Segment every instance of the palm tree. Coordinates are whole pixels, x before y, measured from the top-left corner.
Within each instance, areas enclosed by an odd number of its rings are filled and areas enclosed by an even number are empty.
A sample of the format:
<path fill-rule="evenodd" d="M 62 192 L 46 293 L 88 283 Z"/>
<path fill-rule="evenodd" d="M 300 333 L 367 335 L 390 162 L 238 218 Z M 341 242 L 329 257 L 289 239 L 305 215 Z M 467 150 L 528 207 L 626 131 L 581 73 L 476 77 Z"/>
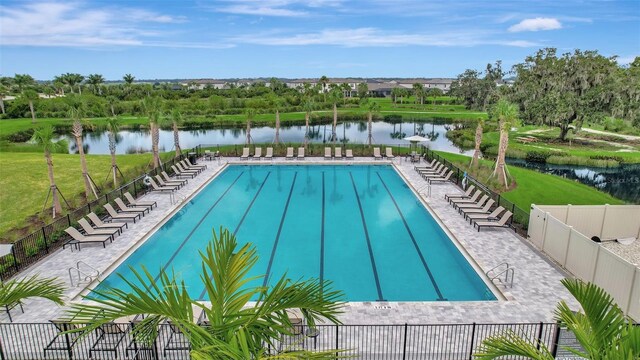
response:
<path fill-rule="evenodd" d="M 4 98 L 8 93 L 8 87 L 3 84 L 0 84 L 0 107 L 2 114 L 6 114 L 5 109 Z"/>
<path fill-rule="evenodd" d="M 477 167 L 479 164 L 480 148 L 482 140 L 484 123 L 484 119 L 480 118 L 479 118 L 477 122 L 477 125 L 475 133 L 475 147 L 473 156 L 470 164 L 470 168 L 473 167 Z"/>
<path fill-rule="evenodd" d="M 74 93 L 73 88 L 77 83 L 79 91 L 81 94 L 81 84 L 85 77 L 81 75 L 76 73 L 64 73 L 66 74 L 62 74 L 59 78 L 62 82 L 68 85 L 69 85 L 71 92 Z"/>
<path fill-rule="evenodd" d="M 89 175 L 83 145 L 83 119 L 85 111 L 85 103 L 81 98 L 76 95 L 67 96 L 67 102 L 69 106 L 69 117 L 73 120 L 72 133 L 75 139 L 80 158 L 86 198 L 89 199 L 92 192 L 97 199 L 97 193 L 92 184 Z"/>
<path fill-rule="evenodd" d="M 171 113 L 171 119 L 174 139 L 175 155 L 179 157 L 182 153 L 180 145 L 179 136 L 179 127 L 184 121 L 183 117 L 178 109 L 174 109 Z"/>
<path fill-rule="evenodd" d="M 572 311 L 563 299 L 559 304 L 555 312 L 556 319 L 574 335 L 581 346 L 582 350 L 567 349 L 580 358 L 598 360 L 630 360 L 640 358 L 640 327 L 634 326 L 632 321 L 627 318 L 611 296 L 595 284 L 583 282 L 577 279 L 563 279 L 561 282 L 580 304 L 583 310 L 579 312 Z M 493 336 L 484 340 L 479 352 L 474 356 L 478 359 L 486 360 L 500 358 L 509 355 L 539 360 L 550 360 L 554 359 L 550 350 L 541 343 L 522 338 L 512 331 L 508 331 L 503 336 Z"/>
<path fill-rule="evenodd" d="M 134 82 L 135 78 L 133 75 L 129 74 L 125 74 L 123 77 L 124 82 L 129 86 Z"/>
<path fill-rule="evenodd" d="M 111 157 L 111 164 L 113 179 L 113 184 L 114 188 L 117 188 L 117 173 L 119 169 L 116 162 L 116 138 L 118 134 L 120 127 L 120 123 L 118 119 L 114 117 L 107 119 L 107 125 L 109 145 L 109 149 Z"/>
<path fill-rule="evenodd" d="M 99 93 L 100 95 L 102 94 L 100 86 L 105 80 L 103 76 L 99 74 L 89 74 L 87 78 L 87 83 L 88 83 L 93 87 L 94 91 L 94 93 Z"/>
<path fill-rule="evenodd" d="M 343 92 L 343 96 L 344 104 L 346 105 L 347 98 L 350 94 L 351 92 L 351 88 L 349 84 L 347 83 L 342 83 L 340 86 L 340 88 Z"/>
<path fill-rule="evenodd" d="M 326 102 L 327 85 L 329 82 L 329 80 L 327 76 L 324 75 L 319 78 L 319 83 L 321 86 L 321 91 L 323 94 L 324 102 Z"/>
<path fill-rule="evenodd" d="M 276 132 L 274 140 L 275 145 L 278 145 L 280 141 L 280 115 L 279 111 L 283 106 L 284 104 L 280 97 L 274 96 L 271 100 L 272 105 L 275 110 L 275 122 L 276 128 L 275 130 Z"/>
<path fill-rule="evenodd" d="M 498 182 L 506 188 L 508 188 L 509 183 L 508 178 L 508 171 L 506 168 L 505 158 L 508 145 L 508 141 L 509 131 L 512 125 L 516 122 L 518 113 L 517 106 L 503 99 L 500 99 L 496 104 L 493 110 L 493 115 L 499 120 L 500 136 L 498 154 L 495 167 L 491 177 L 498 177 Z"/>
<path fill-rule="evenodd" d="M 39 98 L 39 97 L 38 93 L 34 90 L 30 89 L 27 89 L 22 92 L 22 98 L 26 100 L 28 103 L 31 114 L 32 120 L 32 124 L 36 124 L 36 118 L 34 106 L 34 102 L 36 102 Z"/>
<path fill-rule="evenodd" d="M 373 114 L 378 113 L 380 109 L 380 105 L 377 102 L 373 101 L 368 101 L 367 105 L 368 115 L 368 127 L 367 125 L 368 131 L 368 145 L 371 146 L 373 141 L 372 132 L 372 120 Z"/>
<path fill-rule="evenodd" d="M 51 126 L 47 126 L 35 130 L 32 139 L 36 144 L 43 148 L 48 168 L 48 173 L 50 184 L 50 191 L 52 194 L 52 204 L 53 218 L 62 213 L 62 209 L 58 195 L 59 191 L 55 183 L 53 168 L 53 163 L 51 153 L 59 150 L 66 149 L 66 145 L 64 141 L 53 142 L 53 140 L 55 135 Z"/>
<path fill-rule="evenodd" d="M 153 164 L 154 168 L 160 167 L 159 148 L 159 125 L 160 119 L 162 115 L 162 102 L 161 98 L 157 97 L 146 97 L 142 102 L 142 106 L 149 120 L 152 142 Z"/>
<path fill-rule="evenodd" d="M 32 298 L 42 298 L 47 299 L 59 305 L 64 305 L 63 296 L 65 289 L 65 285 L 56 278 L 41 278 L 36 275 L 20 279 L 13 279 L 6 282 L 0 282 L 0 308 L 4 308 L 22 302 L 27 299 Z"/>
<path fill-rule="evenodd" d="M 314 104 L 311 99 L 307 99 L 303 104 L 303 109 L 305 113 L 305 135 L 304 142 L 305 148 L 307 147 L 309 140 L 309 124 L 311 115 L 314 109 Z"/>
<path fill-rule="evenodd" d="M 415 102 L 417 103 L 419 99 L 421 104 L 423 103 L 423 99 L 424 89 L 423 85 L 419 83 L 414 83 L 412 87 L 414 94 L 415 98 L 416 96 Z"/>
<path fill-rule="evenodd" d="M 246 139 L 245 144 L 250 146 L 251 142 L 251 133 L 250 135 L 251 129 L 251 125 L 252 121 L 256 114 L 256 109 L 251 107 L 250 107 L 246 109 L 245 114 L 247 118 L 246 123 Z"/>
<path fill-rule="evenodd" d="M 329 95 L 329 99 L 330 101 L 333 105 L 333 114 L 332 135 L 332 141 L 335 143 L 337 136 L 336 132 L 338 115 L 337 108 L 337 104 L 340 100 L 341 99 L 341 95 L 339 91 L 335 90 L 333 90 Z"/>
<path fill-rule="evenodd" d="M 392 103 L 394 104 L 394 108 L 397 102 L 397 98 L 401 96 L 401 89 L 396 87 L 394 87 L 391 92 L 392 98 Z"/>
<path fill-rule="evenodd" d="M 103 291 L 95 290 L 88 298 L 94 303 L 84 302 L 74 304 L 67 313 L 65 321 L 90 324 L 81 330 L 85 336 L 101 326 L 120 317 L 142 314 L 146 316 L 140 323 L 134 336 L 152 342 L 157 335 L 157 325 L 169 319 L 189 341 L 192 359 L 267 359 L 266 350 L 284 336 L 292 336 L 293 326 L 288 314 L 291 310 L 300 309 L 311 328 L 315 327 L 317 322 L 324 319 L 333 324 L 339 324 L 338 316 L 343 305 L 341 292 L 333 290 L 331 282 L 314 279 L 293 281 L 284 276 L 270 286 L 250 286 L 258 277 L 247 277 L 258 260 L 257 251 L 250 243 L 239 246 L 234 236 L 228 230 L 220 228 L 219 234 L 213 231 L 213 239 L 200 254 L 201 279 L 211 304 L 203 303 L 190 298 L 185 284 L 162 269 L 156 281 L 153 275 L 144 268 L 140 271 L 133 269 L 135 282 L 122 278 L 129 286 L 130 290 L 112 289 Z M 336 357 L 336 351 L 315 353 L 297 349 L 286 349 L 287 358 L 302 359 L 318 358 L 331 359 Z M 211 326 L 202 327 L 195 324 L 193 318 L 194 309 L 202 309 Z"/>
<path fill-rule="evenodd" d="M 107 99 L 107 103 L 110 109 L 111 114 L 112 118 L 116 116 L 115 111 L 115 107 L 118 103 L 118 99 L 114 96 L 108 96 Z"/>
<path fill-rule="evenodd" d="M 15 74 L 14 77 L 13 83 L 18 87 L 18 91 L 21 92 L 26 88 L 35 84 L 35 81 L 33 77 L 27 74 Z"/>

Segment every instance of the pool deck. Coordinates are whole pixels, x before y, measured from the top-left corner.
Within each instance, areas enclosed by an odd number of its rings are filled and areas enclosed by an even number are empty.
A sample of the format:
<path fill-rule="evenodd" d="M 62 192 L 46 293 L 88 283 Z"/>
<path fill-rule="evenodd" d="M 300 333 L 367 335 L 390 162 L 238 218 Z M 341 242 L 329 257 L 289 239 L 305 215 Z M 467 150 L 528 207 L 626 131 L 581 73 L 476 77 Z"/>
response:
<path fill-rule="evenodd" d="M 559 281 L 567 275 L 525 240 L 509 229 L 486 229 L 478 232 L 444 200 L 444 194 L 460 192 L 454 184 L 434 184 L 431 188 L 431 196 L 420 194 L 422 199 L 483 272 L 505 262 L 516 268 L 513 288 L 498 287 L 503 299 L 494 301 L 454 302 L 369 302 L 347 303 L 340 318 L 345 324 L 426 324 L 551 322 L 557 302 L 564 299 L 573 308 L 577 309 L 578 305 Z M 226 158 L 221 161 L 200 161 L 209 167 L 176 193 L 176 202 L 171 204 L 168 194 L 150 193 L 142 199 L 158 201 L 158 206 L 141 220 L 133 224 L 104 249 L 100 245 L 83 247 L 81 251 L 59 250 L 35 264 L 18 276 L 22 277 L 34 274 L 59 277 L 68 287 L 65 296 L 73 302 L 87 286 L 70 287 L 68 268 L 76 266 L 77 261 L 82 261 L 99 270 L 101 274 L 109 272 L 136 248 L 140 246 L 156 228 L 162 224 L 184 201 L 192 196 L 228 163 L 240 163 L 239 158 Z M 28 300 L 24 306 L 24 315 L 17 308 L 12 311 L 13 322 L 42 322 L 59 317 L 65 309 L 45 300 Z M 336 161 L 308 157 L 304 160 L 287 161 L 282 158 L 271 161 L 242 160 L 241 164 L 303 164 L 322 163 L 351 164 L 374 163 L 372 158 Z M 413 169 L 414 165 L 397 157 L 392 164 L 415 189 L 421 189 L 427 184 Z M 0 322 L 9 322 L 4 311 L 0 317 Z M 376 161 L 375 163 L 391 163 L 390 161 Z"/>

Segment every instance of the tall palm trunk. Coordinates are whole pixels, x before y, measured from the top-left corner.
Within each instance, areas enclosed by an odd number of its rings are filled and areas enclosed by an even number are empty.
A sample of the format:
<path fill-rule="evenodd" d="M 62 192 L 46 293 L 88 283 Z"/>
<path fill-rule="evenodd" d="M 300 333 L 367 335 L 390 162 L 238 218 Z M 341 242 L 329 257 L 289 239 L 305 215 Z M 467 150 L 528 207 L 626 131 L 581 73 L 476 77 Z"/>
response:
<path fill-rule="evenodd" d="M 371 146 L 372 144 L 372 112 L 369 112 L 368 115 L 368 145 Z"/>
<path fill-rule="evenodd" d="M 50 151 L 45 151 L 45 158 L 47 163 L 48 169 L 48 174 L 50 183 L 50 187 L 52 195 L 52 216 L 54 219 L 58 215 L 62 213 L 62 209 L 58 195 L 58 191 L 55 183 L 53 169 L 53 163 Z"/>
<path fill-rule="evenodd" d="M 86 158 L 83 147 L 82 132 L 83 132 L 82 125 L 79 121 L 74 121 L 73 128 L 73 132 L 80 157 L 81 166 L 86 198 L 89 199 L 92 191 L 97 200 L 97 194 L 93 188 L 89 178 L 88 170 L 86 162 Z"/>
<path fill-rule="evenodd" d="M 247 120 L 246 129 L 246 144 L 249 145 L 251 144 L 251 133 L 250 135 L 251 129 L 251 122 L 248 118 Z"/>
<path fill-rule="evenodd" d="M 115 117 L 114 105 L 112 104 L 111 103 L 110 107 L 112 115 L 112 117 Z"/>
<path fill-rule="evenodd" d="M 280 140 L 279 138 L 280 124 L 280 119 L 279 110 L 276 110 L 276 128 L 275 141 L 275 145 L 278 145 Z"/>
<path fill-rule="evenodd" d="M 496 166 L 492 175 L 493 176 L 497 176 L 500 184 L 507 188 L 508 184 L 507 174 L 505 161 L 507 146 L 508 148 L 508 129 L 506 129 L 505 125 L 501 123 L 500 128 L 500 135 L 498 155 L 496 161 Z"/>
<path fill-rule="evenodd" d="M 475 167 L 477 168 L 479 164 L 480 148 L 482 139 L 483 131 L 483 127 L 480 121 L 478 123 L 475 134 L 475 147 L 473 156 L 471 162 L 470 167 Z"/>
<path fill-rule="evenodd" d="M 305 112 L 305 134 L 304 143 L 306 149 L 309 139 L 309 112 Z"/>
<path fill-rule="evenodd" d="M 111 165 L 112 169 L 113 181 L 114 188 L 117 188 L 117 173 L 116 152 L 116 147 L 115 134 L 111 132 L 110 131 L 108 136 L 109 140 L 109 149 L 111 157 Z"/>
<path fill-rule="evenodd" d="M 180 156 L 182 152 L 181 149 L 179 139 L 178 125 L 174 120 L 173 125 L 173 130 L 174 142 L 175 152 L 176 156 Z"/>
<path fill-rule="evenodd" d="M 332 135 L 332 140 L 334 145 L 337 137 L 336 131 L 337 125 L 337 117 L 338 119 L 337 110 L 337 106 L 335 102 L 333 105 L 333 116 Z"/>
<path fill-rule="evenodd" d="M 29 106 L 32 118 L 32 124 L 34 124 L 36 123 L 36 119 L 35 114 L 33 102 L 32 100 L 29 100 Z"/>
<path fill-rule="evenodd" d="M 2 114 L 6 114 L 5 109 L 4 100 L 3 102 L 3 98 L 4 97 L 0 96 L 0 107 Z"/>
<path fill-rule="evenodd" d="M 153 162 L 154 168 L 156 168 L 160 166 L 159 152 L 158 146 L 159 148 L 159 131 L 158 126 L 157 124 L 152 122 L 150 125 L 152 138 L 152 146 Z"/>

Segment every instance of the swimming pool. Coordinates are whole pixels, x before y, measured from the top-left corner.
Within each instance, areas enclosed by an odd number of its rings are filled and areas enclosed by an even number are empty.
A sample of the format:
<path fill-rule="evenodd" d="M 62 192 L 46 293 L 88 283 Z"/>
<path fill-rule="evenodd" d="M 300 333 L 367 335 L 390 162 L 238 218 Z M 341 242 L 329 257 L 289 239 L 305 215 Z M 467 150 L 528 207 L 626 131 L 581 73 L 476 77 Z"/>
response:
<path fill-rule="evenodd" d="M 161 268 L 171 270 L 186 283 L 190 297 L 207 301 L 206 293 L 199 277 L 201 270 L 198 251 L 204 249 L 212 237 L 212 230 L 224 226 L 236 235 L 240 245 L 250 241 L 256 248 L 260 259 L 249 276 L 267 275 L 252 284 L 259 285 L 276 281 L 286 272 L 290 279 L 315 277 L 334 281 L 334 288 L 345 291 L 347 301 L 453 301 L 496 300 L 493 294 L 447 235 L 391 165 L 230 165 L 176 213 L 113 271 L 97 288 L 114 287 L 125 290 L 126 286 L 116 274 L 130 275 L 129 265 L 138 268 L 143 264 L 153 275 Z"/>

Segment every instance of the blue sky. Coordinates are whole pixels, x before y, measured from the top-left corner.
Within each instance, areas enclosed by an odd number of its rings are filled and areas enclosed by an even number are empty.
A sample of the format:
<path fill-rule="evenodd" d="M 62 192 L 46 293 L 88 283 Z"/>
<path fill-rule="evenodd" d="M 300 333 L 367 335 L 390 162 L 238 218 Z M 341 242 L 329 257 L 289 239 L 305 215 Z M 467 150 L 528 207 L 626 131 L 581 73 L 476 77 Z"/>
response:
<path fill-rule="evenodd" d="M 131 73 L 138 79 L 260 77 L 318 77 L 322 75 L 333 77 L 453 77 L 468 68 L 482 69 L 486 63 L 501 59 L 507 68 L 543 47 L 557 47 L 561 53 L 576 49 L 595 49 L 607 56 L 618 55 L 620 63 L 627 63 L 640 54 L 640 0 L 610 1 L 571 0 L 483 1 L 383 0 L 233 0 L 211 1 L 202 0 L 126 1 L 53 1 L 3 0 L 0 4 L 0 76 L 11 76 L 15 73 L 28 73 L 38 79 L 46 80 L 65 72 L 98 73 L 110 80 L 120 79 L 124 73 Z"/>

